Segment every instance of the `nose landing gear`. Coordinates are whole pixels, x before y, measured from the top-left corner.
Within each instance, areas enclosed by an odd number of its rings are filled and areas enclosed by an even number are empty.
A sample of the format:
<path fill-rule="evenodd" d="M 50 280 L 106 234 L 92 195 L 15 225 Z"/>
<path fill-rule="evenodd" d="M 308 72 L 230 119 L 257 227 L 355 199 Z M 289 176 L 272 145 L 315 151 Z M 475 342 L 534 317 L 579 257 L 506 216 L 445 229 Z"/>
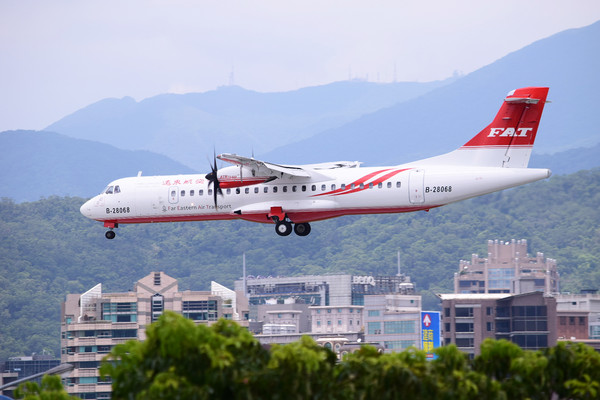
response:
<path fill-rule="evenodd" d="M 118 223 L 114 222 L 104 222 L 104 227 L 106 227 L 109 229 L 105 234 L 106 239 L 114 239 L 116 235 L 116 234 L 113 229 L 116 228 L 118 228 Z"/>

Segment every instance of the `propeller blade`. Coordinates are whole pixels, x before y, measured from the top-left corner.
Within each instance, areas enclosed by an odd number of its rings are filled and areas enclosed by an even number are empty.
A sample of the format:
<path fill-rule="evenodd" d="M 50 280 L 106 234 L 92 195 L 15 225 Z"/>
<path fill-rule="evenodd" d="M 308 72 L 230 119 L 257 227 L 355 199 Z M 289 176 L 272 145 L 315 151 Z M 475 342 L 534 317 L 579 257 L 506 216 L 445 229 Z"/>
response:
<path fill-rule="evenodd" d="M 223 195 L 218 178 L 218 169 L 216 159 L 216 152 L 214 155 L 213 163 L 211 166 L 211 172 L 204 177 L 209 181 L 209 187 L 211 183 L 213 186 L 213 193 L 215 208 L 217 208 L 217 195 Z"/>

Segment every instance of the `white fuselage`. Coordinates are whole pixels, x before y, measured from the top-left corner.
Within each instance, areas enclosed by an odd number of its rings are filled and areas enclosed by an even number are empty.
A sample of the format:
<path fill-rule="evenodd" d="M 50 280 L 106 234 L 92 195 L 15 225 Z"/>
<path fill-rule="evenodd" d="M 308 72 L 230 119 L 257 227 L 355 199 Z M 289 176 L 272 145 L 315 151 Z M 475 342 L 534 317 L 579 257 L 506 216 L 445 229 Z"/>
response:
<path fill-rule="evenodd" d="M 550 177 L 550 171 L 546 169 L 484 167 L 468 167 L 432 165 L 421 166 L 410 164 L 391 167 L 341 168 L 321 171 L 313 177 L 290 177 L 269 182 L 227 189 L 223 189 L 223 195 L 217 196 L 217 207 L 214 202 L 212 187 L 204 175 L 143 176 L 119 179 L 109 183 L 112 193 L 105 192 L 92 198 L 80 208 L 85 217 L 104 222 L 106 226 L 122 223 L 141 223 L 233 219 L 239 218 L 257 222 L 272 223 L 269 213 L 275 208 L 279 210 L 295 223 L 315 221 L 344 215 L 407 212 L 428 209 Z"/>

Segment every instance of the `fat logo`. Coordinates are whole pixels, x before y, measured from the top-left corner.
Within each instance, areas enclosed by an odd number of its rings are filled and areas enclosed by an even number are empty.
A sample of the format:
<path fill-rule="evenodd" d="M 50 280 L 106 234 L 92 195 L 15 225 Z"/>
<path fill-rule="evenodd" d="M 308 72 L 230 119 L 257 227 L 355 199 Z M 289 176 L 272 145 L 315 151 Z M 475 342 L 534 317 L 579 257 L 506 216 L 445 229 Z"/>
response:
<path fill-rule="evenodd" d="M 511 127 L 507 128 L 490 128 L 490 132 L 487 137 L 514 137 L 512 136 L 521 137 L 527 137 L 529 132 L 533 130 L 533 128 L 518 128 L 515 132 L 515 128 Z"/>

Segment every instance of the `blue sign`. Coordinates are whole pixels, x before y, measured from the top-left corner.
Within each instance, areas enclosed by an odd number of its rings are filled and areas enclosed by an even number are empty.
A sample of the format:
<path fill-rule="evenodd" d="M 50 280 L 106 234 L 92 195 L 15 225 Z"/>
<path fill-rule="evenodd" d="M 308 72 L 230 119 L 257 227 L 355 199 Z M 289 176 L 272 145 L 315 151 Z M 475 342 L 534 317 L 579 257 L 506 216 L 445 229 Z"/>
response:
<path fill-rule="evenodd" d="M 421 311 L 421 347 L 427 354 L 427 358 L 430 359 L 436 358 L 432 351 L 436 348 L 441 346 L 441 316 L 440 312 L 432 311 Z"/>

